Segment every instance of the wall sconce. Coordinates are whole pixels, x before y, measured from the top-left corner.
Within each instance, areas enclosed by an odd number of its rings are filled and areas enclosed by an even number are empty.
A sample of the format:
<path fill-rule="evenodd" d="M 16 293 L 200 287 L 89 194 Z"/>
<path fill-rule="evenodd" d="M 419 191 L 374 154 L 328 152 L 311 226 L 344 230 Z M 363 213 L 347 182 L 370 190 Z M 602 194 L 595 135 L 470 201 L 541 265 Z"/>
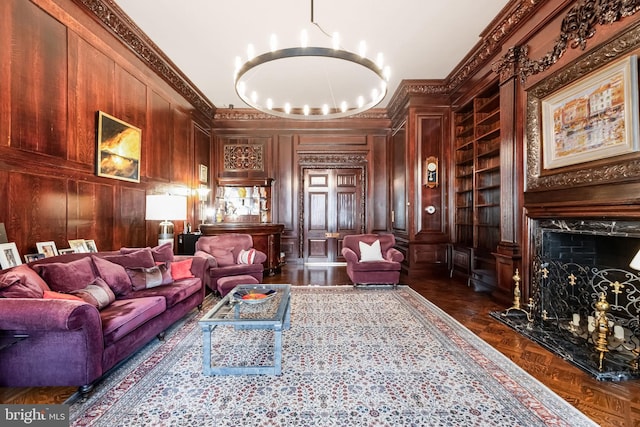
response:
<path fill-rule="evenodd" d="M 208 200 L 208 196 L 211 191 L 212 190 L 204 186 L 201 186 L 194 191 L 197 193 L 200 204 L 200 210 L 199 215 L 200 223 L 202 224 L 206 222 L 207 213 L 206 208 L 206 203 Z"/>
<path fill-rule="evenodd" d="M 187 220 L 187 197 L 178 195 L 146 195 L 146 207 L 145 220 L 152 220 L 161 221 L 158 237 L 158 245 L 170 242 L 173 247 L 174 237 L 174 225 L 170 220 Z"/>
<path fill-rule="evenodd" d="M 423 178 L 422 182 L 425 187 L 432 188 L 437 187 L 439 183 L 438 178 L 438 159 L 434 156 L 430 156 L 425 159 L 423 166 Z"/>

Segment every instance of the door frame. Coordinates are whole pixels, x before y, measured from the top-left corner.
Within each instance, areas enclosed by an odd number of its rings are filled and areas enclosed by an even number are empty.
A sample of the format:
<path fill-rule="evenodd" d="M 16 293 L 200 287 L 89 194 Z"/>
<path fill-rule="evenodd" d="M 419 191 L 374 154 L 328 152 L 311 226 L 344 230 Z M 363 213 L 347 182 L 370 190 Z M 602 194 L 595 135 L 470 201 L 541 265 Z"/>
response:
<path fill-rule="evenodd" d="M 361 195 L 361 200 L 360 219 L 361 227 L 360 234 L 364 234 L 366 229 L 366 209 L 367 201 L 366 197 L 368 187 L 367 152 L 349 152 L 348 154 L 336 152 L 330 153 L 309 153 L 299 154 L 298 160 L 299 170 L 299 186 L 298 209 L 299 215 L 298 220 L 299 250 L 300 258 L 305 259 L 304 246 L 304 241 L 305 237 L 304 232 L 304 180 L 305 170 L 310 169 L 360 169 L 362 178 Z"/>

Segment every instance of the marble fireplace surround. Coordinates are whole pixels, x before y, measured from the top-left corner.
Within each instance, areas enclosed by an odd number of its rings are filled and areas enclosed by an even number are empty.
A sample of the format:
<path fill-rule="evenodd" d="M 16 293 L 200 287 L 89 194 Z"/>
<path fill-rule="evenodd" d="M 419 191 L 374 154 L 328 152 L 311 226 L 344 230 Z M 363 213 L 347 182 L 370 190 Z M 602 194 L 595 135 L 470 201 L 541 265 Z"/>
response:
<path fill-rule="evenodd" d="M 628 264 L 640 248 L 640 221 L 589 220 L 581 219 L 538 219 L 533 221 L 533 249 L 529 290 L 531 300 L 522 302 L 522 310 L 509 310 L 491 313 L 493 317 L 504 323 L 600 380 L 615 381 L 640 378 L 640 272 L 631 269 Z M 595 303 L 603 292 L 610 307 L 607 313 L 610 329 L 608 340 L 608 351 L 604 356 L 602 369 L 598 368 L 600 353 L 594 349 L 598 333 L 593 333 L 594 325 Z"/>

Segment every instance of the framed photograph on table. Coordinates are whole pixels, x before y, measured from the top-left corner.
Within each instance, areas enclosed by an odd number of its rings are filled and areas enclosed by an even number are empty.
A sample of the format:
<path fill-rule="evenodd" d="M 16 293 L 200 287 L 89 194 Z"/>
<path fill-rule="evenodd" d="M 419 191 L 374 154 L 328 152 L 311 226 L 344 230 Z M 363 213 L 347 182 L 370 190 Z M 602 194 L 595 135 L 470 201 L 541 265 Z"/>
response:
<path fill-rule="evenodd" d="M 85 245 L 88 251 L 89 252 L 93 253 L 98 252 L 97 245 L 96 246 L 95 240 L 85 240 Z"/>
<path fill-rule="evenodd" d="M 541 101 L 542 113 L 542 152 L 544 169 L 553 169 L 630 153 L 638 151 L 638 99 L 637 56 L 631 56 L 588 75 L 574 83 L 562 88 Z"/>
<path fill-rule="evenodd" d="M 70 248 L 74 250 L 75 253 L 87 253 L 90 251 L 89 250 L 84 239 L 76 239 L 72 240 L 68 240 Z"/>
<path fill-rule="evenodd" d="M 64 248 L 66 249 L 62 249 L 58 250 L 59 254 L 59 255 L 63 255 L 68 254 L 75 253 L 75 250 L 72 248 Z"/>
<path fill-rule="evenodd" d="M 58 255 L 58 253 L 55 242 L 51 241 L 47 241 L 49 242 L 37 242 L 36 245 L 38 252 L 44 254 L 46 258 L 56 256 Z"/>
<path fill-rule="evenodd" d="M 25 262 L 28 263 L 39 260 L 39 259 L 43 259 L 45 258 L 44 254 L 40 253 L 31 253 L 33 254 L 28 254 L 24 255 Z"/>
<path fill-rule="evenodd" d="M 17 266 L 22 264 L 18 250 L 16 244 L 13 242 L 9 243 L 4 243 L 0 244 L 0 268 L 5 269 Z"/>

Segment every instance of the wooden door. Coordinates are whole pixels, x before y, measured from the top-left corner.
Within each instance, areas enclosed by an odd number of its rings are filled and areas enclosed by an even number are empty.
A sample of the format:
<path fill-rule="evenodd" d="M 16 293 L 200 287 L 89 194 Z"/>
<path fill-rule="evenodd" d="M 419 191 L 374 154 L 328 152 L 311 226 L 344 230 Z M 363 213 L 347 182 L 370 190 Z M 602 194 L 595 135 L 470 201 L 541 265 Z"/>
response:
<path fill-rule="evenodd" d="M 345 259 L 341 256 L 342 240 L 345 235 L 361 233 L 364 214 L 364 207 L 362 189 L 362 177 L 363 173 L 361 169 L 304 169 L 304 204 L 303 208 L 304 228 L 303 233 L 304 249 L 304 257 L 306 262 L 339 262 Z"/>

